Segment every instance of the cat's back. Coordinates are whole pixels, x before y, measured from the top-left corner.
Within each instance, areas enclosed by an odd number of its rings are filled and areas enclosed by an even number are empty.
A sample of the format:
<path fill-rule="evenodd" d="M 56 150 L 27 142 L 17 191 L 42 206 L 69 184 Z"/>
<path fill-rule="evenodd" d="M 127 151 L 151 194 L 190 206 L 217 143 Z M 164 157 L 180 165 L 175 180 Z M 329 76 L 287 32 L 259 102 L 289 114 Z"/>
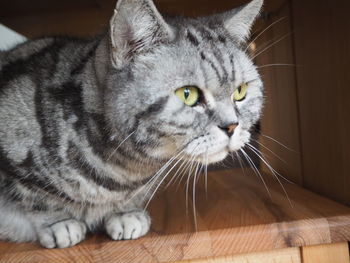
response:
<path fill-rule="evenodd" d="M 88 39 L 82 39 L 67 37 L 44 37 L 23 43 L 7 51 L 0 52 L 0 108 L 8 107 L 12 106 L 16 108 L 20 106 L 16 103 L 27 103 L 29 99 L 33 99 L 34 93 L 39 89 L 44 90 L 49 87 L 58 86 L 70 79 L 73 72 L 84 59 L 84 57 L 94 42 Z"/>
<path fill-rule="evenodd" d="M 36 90 L 44 70 L 49 71 L 48 67 L 45 70 L 44 63 L 49 67 L 50 62 L 48 58 L 43 57 L 41 58 L 40 54 L 44 54 L 47 49 L 51 46 L 54 41 L 52 38 L 42 38 L 36 40 L 30 41 L 20 44 L 9 50 L 0 53 L 0 120 L 1 124 L 0 129 L 1 140 L 0 145 L 3 146 L 10 145 L 20 133 L 24 134 L 26 129 L 22 129 L 27 125 L 35 132 L 37 130 L 35 126 L 35 103 L 34 99 Z"/>
<path fill-rule="evenodd" d="M 3 149 L 20 149 L 30 147 L 41 141 L 41 128 L 40 122 L 44 119 L 57 118 L 54 113 L 55 105 L 48 105 L 48 90 L 53 87 L 59 87 L 70 78 L 71 73 L 74 67 L 81 61 L 85 51 L 89 48 L 89 41 L 63 37 L 46 37 L 23 43 L 8 51 L 0 53 L 0 147 Z M 16 152 L 17 157 L 20 155 L 20 151 L 10 150 Z"/>
<path fill-rule="evenodd" d="M 53 75 L 56 71 L 62 74 L 74 66 L 74 61 L 80 61 L 80 57 L 84 55 L 85 50 L 91 45 L 92 41 L 88 39 L 82 39 L 70 37 L 43 37 L 20 44 L 10 50 L 0 53 L 0 89 L 4 89 L 11 80 L 28 75 L 26 76 L 36 77 L 38 82 L 38 77 L 43 80 L 45 76 L 49 74 Z"/>

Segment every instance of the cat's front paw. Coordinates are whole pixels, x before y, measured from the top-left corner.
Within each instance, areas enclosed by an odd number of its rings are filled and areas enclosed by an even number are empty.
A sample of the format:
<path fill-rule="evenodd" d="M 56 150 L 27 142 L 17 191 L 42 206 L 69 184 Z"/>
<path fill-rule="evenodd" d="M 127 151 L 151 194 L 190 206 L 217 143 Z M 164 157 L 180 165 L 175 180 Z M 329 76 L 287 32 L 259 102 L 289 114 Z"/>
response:
<path fill-rule="evenodd" d="M 41 245 L 47 248 L 64 248 L 73 246 L 85 239 L 86 231 L 86 225 L 83 223 L 74 219 L 69 219 L 62 221 L 60 221 L 42 229 L 38 230 L 38 238 Z"/>
<path fill-rule="evenodd" d="M 146 211 L 140 210 L 131 212 L 115 214 L 109 217 L 105 222 L 105 228 L 108 235 L 114 240 L 119 240 L 136 239 L 145 235 L 149 231 L 151 222 L 150 217 Z"/>

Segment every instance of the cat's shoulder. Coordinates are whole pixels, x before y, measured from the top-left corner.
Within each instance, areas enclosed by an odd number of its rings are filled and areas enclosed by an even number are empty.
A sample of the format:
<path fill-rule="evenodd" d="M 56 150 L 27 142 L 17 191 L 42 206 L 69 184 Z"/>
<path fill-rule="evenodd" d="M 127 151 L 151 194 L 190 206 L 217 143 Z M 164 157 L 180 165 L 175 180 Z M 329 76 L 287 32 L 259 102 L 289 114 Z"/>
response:
<path fill-rule="evenodd" d="M 15 46 L 7 51 L 2 51 L 0 54 L 0 58 L 8 62 L 19 59 L 23 59 L 28 58 L 37 54 L 48 53 L 54 53 L 63 48 L 68 46 L 73 49 L 75 46 L 79 46 L 90 43 L 90 39 L 67 36 L 43 36 L 45 37 L 40 37 L 28 40 Z"/>

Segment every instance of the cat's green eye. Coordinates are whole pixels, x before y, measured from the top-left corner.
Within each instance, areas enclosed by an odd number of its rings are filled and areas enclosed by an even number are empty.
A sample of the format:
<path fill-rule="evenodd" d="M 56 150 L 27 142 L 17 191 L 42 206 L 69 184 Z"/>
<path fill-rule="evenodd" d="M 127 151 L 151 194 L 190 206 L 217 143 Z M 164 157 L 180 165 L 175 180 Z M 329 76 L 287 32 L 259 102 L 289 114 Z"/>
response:
<path fill-rule="evenodd" d="M 241 100 L 245 99 L 247 93 L 248 85 L 245 83 L 241 84 L 237 89 L 235 89 L 232 95 L 232 100 L 235 101 L 243 101 Z"/>
<path fill-rule="evenodd" d="M 187 105 L 189 106 L 193 106 L 196 105 L 199 100 L 199 93 L 200 93 L 198 88 L 194 86 L 186 86 L 181 88 L 180 88 L 175 91 L 176 96 Z"/>

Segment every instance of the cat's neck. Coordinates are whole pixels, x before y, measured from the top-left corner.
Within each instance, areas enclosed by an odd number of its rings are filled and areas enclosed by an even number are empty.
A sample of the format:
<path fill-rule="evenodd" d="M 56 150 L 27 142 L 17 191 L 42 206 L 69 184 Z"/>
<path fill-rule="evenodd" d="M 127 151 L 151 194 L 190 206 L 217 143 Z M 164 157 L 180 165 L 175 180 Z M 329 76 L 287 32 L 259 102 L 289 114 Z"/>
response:
<path fill-rule="evenodd" d="M 93 69 L 94 69 L 97 80 L 98 86 L 103 88 L 106 84 L 107 76 L 109 69 L 111 65 L 110 60 L 110 46 L 109 33 L 105 33 L 99 41 L 99 43 L 97 46 L 93 60 Z"/>
<path fill-rule="evenodd" d="M 110 45 L 109 34 L 107 33 L 102 36 L 96 37 L 95 42 L 90 44 L 95 46 L 94 54 L 87 63 L 83 75 L 90 79 L 84 82 L 83 93 L 85 109 L 87 109 L 89 113 L 96 113 L 103 119 L 105 127 L 101 128 L 101 132 L 106 132 L 105 137 L 107 141 L 101 141 L 101 143 L 105 149 L 105 154 L 109 157 L 107 162 L 113 165 L 118 164 L 118 155 L 114 155 L 113 153 L 120 143 L 119 141 L 114 141 L 113 136 L 113 132 L 119 132 L 117 131 L 109 132 L 114 129 L 109 124 L 104 112 L 105 108 L 105 100 L 104 102 L 105 90 L 107 85 L 108 75 L 112 66 L 110 54 Z M 134 160 L 127 160 L 130 162 L 127 166 L 129 167 L 131 173 L 136 173 L 140 170 L 138 166 L 146 166 L 148 169 L 142 168 L 143 176 L 147 177 L 152 175 L 159 170 L 162 165 L 167 160 L 151 161 L 150 160 L 146 163 L 140 163 L 141 157 Z M 123 145 L 127 145 L 128 141 L 126 141 Z M 122 150 L 123 147 L 119 148 Z"/>
<path fill-rule="evenodd" d="M 110 61 L 109 58 L 109 47 L 107 34 L 103 35 L 97 36 L 89 45 L 90 52 L 94 54 L 86 61 L 84 69 L 81 76 L 80 75 L 80 80 L 83 85 L 83 98 L 84 108 L 90 113 L 100 114 L 104 115 L 104 94 Z"/>

